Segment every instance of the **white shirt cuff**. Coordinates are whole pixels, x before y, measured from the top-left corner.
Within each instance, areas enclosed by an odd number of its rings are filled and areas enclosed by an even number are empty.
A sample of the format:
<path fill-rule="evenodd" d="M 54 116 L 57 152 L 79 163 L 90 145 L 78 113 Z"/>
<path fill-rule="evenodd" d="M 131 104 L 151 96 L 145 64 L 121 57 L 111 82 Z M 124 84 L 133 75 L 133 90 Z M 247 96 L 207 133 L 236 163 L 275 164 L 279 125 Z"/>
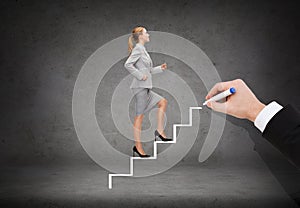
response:
<path fill-rule="evenodd" d="M 254 122 L 254 125 L 262 132 L 263 132 L 266 126 L 273 116 L 284 107 L 281 105 L 274 101 L 273 101 L 263 108 L 263 110 L 259 113 Z"/>

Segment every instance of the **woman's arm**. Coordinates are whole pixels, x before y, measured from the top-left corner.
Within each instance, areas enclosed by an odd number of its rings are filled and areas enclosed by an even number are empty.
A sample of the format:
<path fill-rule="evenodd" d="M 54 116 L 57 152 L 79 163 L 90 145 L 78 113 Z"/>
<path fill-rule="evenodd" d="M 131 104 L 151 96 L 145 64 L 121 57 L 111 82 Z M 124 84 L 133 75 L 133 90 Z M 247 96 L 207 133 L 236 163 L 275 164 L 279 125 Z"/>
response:
<path fill-rule="evenodd" d="M 158 66 L 154 67 L 151 67 L 150 69 L 150 73 L 154 74 L 163 72 L 161 65 Z"/>
<path fill-rule="evenodd" d="M 153 67 L 155 68 L 150 68 L 150 71 L 152 74 L 164 72 L 162 71 L 167 69 L 167 64 L 165 63 L 163 64 L 159 66 Z"/>
<path fill-rule="evenodd" d="M 138 47 L 134 47 L 130 55 L 124 65 L 125 68 L 135 77 L 139 80 L 142 80 L 144 75 L 143 74 L 143 73 L 138 70 L 134 65 L 138 60 L 141 56 L 142 52 L 140 48 Z"/>

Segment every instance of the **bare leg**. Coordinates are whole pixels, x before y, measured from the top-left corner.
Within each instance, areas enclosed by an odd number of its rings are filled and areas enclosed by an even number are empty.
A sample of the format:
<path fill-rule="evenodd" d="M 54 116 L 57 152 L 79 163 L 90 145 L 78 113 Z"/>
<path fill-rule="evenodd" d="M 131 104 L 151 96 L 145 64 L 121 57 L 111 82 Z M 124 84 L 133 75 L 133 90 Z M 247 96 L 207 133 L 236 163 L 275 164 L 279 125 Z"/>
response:
<path fill-rule="evenodd" d="M 166 137 L 165 133 L 164 132 L 163 126 L 164 122 L 164 114 L 166 110 L 167 106 L 167 100 L 164 98 L 162 99 L 158 102 L 158 107 L 159 107 L 157 115 L 158 123 L 157 131 L 164 137 Z"/>
<path fill-rule="evenodd" d="M 139 114 L 141 115 L 135 116 L 134 123 L 134 131 L 135 145 L 139 153 L 140 153 L 144 155 L 145 153 L 142 146 L 140 139 L 141 131 L 142 124 L 144 115 L 143 114 Z"/>

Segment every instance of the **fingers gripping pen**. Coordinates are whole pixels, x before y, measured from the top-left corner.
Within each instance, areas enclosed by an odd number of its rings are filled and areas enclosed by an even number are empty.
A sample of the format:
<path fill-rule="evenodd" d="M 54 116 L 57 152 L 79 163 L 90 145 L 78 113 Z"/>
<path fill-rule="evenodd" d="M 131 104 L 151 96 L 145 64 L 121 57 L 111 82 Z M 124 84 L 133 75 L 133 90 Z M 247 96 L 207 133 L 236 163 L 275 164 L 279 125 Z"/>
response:
<path fill-rule="evenodd" d="M 235 87 L 234 89 L 233 87 L 225 91 L 214 96 L 203 103 L 203 105 L 206 105 L 208 102 L 213 101 L 217 101 L 222 99 L 236 92 Z"/>

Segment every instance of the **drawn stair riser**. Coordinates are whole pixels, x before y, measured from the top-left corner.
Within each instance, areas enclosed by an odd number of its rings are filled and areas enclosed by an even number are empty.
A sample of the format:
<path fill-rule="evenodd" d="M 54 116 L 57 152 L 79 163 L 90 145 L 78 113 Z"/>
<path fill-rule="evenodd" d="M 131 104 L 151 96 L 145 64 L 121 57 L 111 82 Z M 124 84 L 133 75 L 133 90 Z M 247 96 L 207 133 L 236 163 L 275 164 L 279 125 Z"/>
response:
<path fill-rule="evenodd" d="M 133 160 L 153 160 L 157 159 L 157 144 L 163 143 L 164 144 L 168 143 L 172 144 L 176 143 L 176 127 L 191 127 L 192 125 L 192 110 L 195 109 L 195 110 L 198 109 L 199 110 L 203 108 L 201 107 L 190 107 L 189 110 L 189 124 L 173 124 L 173 140 L 171 141 L 154 141 L 153 154 L 155 156 L 151 157 L 144 158 L 140 157 L 130 157 L 130 165 L 129 163 L 130 168 L 130 172 L 126 174 L 109 174 L 108 177 L 108 188 L 111 189 L 112 189 L 112 177 L 116 177 L 127 176 L 125 177 L 133 176 Z"/>

